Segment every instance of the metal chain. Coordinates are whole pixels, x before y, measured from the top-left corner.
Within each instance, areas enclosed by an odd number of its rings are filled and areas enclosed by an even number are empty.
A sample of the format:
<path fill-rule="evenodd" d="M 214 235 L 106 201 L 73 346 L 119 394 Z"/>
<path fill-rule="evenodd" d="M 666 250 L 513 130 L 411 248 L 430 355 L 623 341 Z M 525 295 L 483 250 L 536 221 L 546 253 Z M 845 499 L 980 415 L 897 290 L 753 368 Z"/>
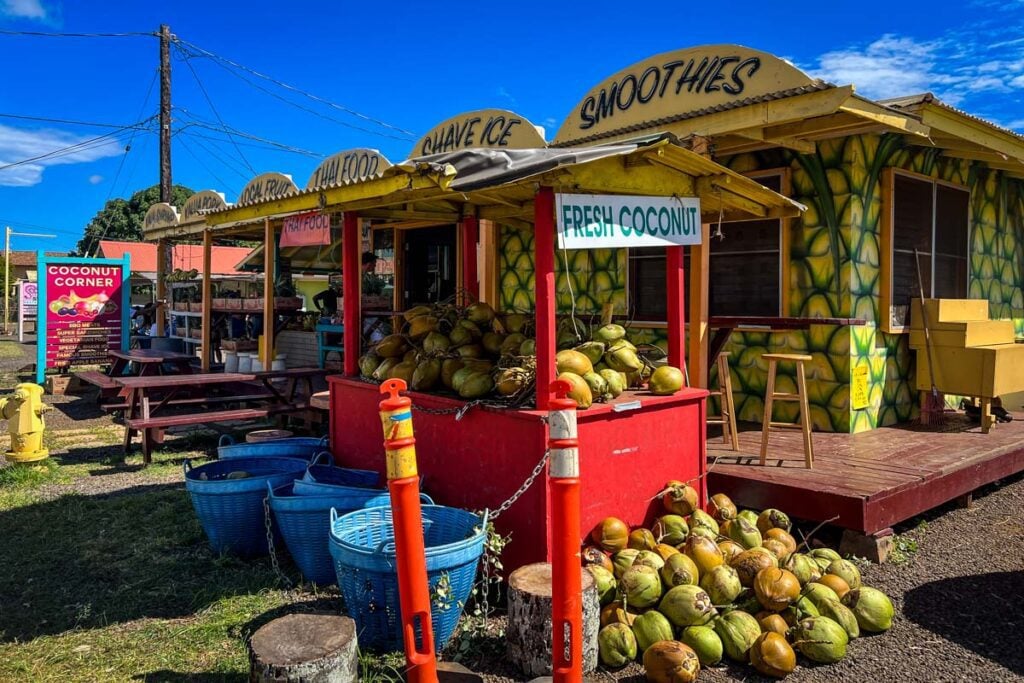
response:
<path fill-rule="evenodd" d="M 281 571 L 276 554 L 273 536 L 271 515 L 269 505 L 269 497 L 265 497 L 263 501 L 266 538 L 273 571 L 286 588 L 292 588 L 292 581 Z"/>
<path fill-rule="evenodd" d="M 490 513 L 489 518 L 493 520 L 499 517 L 502 513 L 508 509 L 529 489 L 537 478 L 544 470 L 550 458 L 550 450 L 545 450 L 544 454 L 531 473 L 515 493 L 494 511 Z"/>

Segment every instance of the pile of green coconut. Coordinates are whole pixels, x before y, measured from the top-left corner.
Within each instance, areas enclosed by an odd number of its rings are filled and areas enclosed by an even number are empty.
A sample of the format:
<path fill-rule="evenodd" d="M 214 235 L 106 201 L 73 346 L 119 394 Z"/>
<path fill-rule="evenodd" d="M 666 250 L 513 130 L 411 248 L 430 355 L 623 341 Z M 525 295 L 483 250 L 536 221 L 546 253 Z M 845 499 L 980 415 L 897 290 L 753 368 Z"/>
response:
<path fill-rule="evenodd" d="M 616 670 L 639 658 L 653 683 L 686 683 L 696 680 L 701 667 L 715 666 L 725 658 L 751 665 L 762 674 L 783 679 L 797 667 L 797 653 L 814 663 L 836 663 L 846 655 L 848 642 L 866 632 L 883 632 L 891 627 L 894 609 L 886 594 L 863 584 L 857 566 L 826 547 L 800 552 L 787 515 L 776 509 L 740 511 L 724 493 L 711 496 L 707 512 L 698 508 L 698 491 L 684 482 L 670 481 L 660 495 L 666 512 L 649 528 L 630 528 L 614 516 L 603 520 L 591 533 L 591 543 L 582 549 L 583 562 L 595 580 L 602 607 L 600 617 L 599 654 L 602 665 Z"/>

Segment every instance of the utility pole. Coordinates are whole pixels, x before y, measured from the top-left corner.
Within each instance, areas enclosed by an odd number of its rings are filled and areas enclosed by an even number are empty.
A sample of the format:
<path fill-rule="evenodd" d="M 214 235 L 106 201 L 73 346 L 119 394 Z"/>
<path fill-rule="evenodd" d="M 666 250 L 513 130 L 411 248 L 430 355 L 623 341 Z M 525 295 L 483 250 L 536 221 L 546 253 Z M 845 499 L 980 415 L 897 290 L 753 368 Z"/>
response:
<path fill-rule="evenodd" d="M 171 143 L 171 80 L 170 47 L 171 35 L 168 24 L 161 24 L 160 29 L 160 155 L 160 201 L 168 203 L 172 202 Z"/>
<path fill-rule="evenodd" d="M 161 24 L 160 29 L 160 154 L 160 202 L 172 203 L 171 142 L 171 80 L 170 47 L 171 35 L 168 24 Z M 158 302 L 167 299 L 166 277 L 173 267 L 172 248 L 166 239 L 159 239 L 157 251 L 158 257 L 156 295 Z M 157 311 L 157 334 L 162 337 L 165 333 L 165 308 L 158 304 Z"/>

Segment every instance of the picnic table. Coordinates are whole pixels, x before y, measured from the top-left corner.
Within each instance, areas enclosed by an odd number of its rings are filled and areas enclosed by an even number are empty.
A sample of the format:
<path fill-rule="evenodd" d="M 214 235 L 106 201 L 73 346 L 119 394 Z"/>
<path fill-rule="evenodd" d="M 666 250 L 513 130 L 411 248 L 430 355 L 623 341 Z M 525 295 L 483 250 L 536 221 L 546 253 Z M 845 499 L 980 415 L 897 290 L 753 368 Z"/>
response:
<path fill-rule="evenodd" d="M 127 351 L 113 350 L 108 351 L 108 355 L 112 360 L 108 374 L 112 377 L 117 377 L 125 375 L 125 371 L 133 363 L 138 369 L 137 376 L 158 375 L 169 374 L 165 367 L 170 366 L 175 374 L 191 374 L 193 371 L 191 363 L 197 358 L 193 355 L 171 351 L 155 349 L 131 349 Z"/>
<path fill-rule="evenodd" d="M 252 373 L 197 373 L 186 375 L 155 375 L 112 378 L 127 396 L 123 406 L 125 427 L 124 452 L 129 453 L 135 432 L 142 433 L 143 462 L 150 463 L 152 448 L 163 440 L 163 432 L 167 427 L 265 418 L 275 415 L 306 410 L 308 406 L 305 400 L 297 400 L 296 391 L 299 381 L 305 381 L 309 389 L 307 396 L 312 394 L 312 382 L 315 377 L 325 375 L 326 371 L 316 368 L 296 368 L 287 370 Z M 211 404 L 239 403 L 239 408 L 210 411 Z M 183 408 L 193 406 L 197 411 L 168 414 L 167 409 L 171 407 Z M 282 391 L 276 384 L 287 380 L 287 387 Z"/>
<path fill-rule="evenodd" d="M 109 402 L 118 395 L 122 387 L 115 382 L 115 378 L 131 375 L 143 376 L 172 374 L 189 374 L 193 372 L 191 362 L 196 358 L 191 355 L 171 351 L 151 349 L 131 349 L 127 351 L 109 350 L 108 355 L 111 361 L 106 372 L 95 370 L 76 372 L 75 376 L 79 381 L 96 386 L 100 389 L 100 403 Z"/>

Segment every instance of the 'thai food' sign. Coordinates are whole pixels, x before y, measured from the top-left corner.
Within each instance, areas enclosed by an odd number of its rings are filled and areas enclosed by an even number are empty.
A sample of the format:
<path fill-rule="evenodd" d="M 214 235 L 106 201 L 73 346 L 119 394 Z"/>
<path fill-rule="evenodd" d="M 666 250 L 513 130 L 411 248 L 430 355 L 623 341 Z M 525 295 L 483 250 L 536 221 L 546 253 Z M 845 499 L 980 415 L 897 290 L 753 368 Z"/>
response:
<path fill-rule="evenodd" d="M 644 128 L 655 128 L 672 119 L 747 99 L 815 84 L 814 80 L 790 64 L 770 54 L 737 45 L 711 45 L 661 54 L 634 65 L 610 77 L 589 91 L 564 122 L 555 139 L 555 144 L 570 144 L 576 141 L 596 139 Z"/>
<path fill-rule="evenodd" d="M 617 247 L 681 246 L 701 243 L 700 203 L 698 198 L 685 198 L 605 195 L 556 194 L 556 220 L 559 247 L 567 249 L 595 249 Z"/>

